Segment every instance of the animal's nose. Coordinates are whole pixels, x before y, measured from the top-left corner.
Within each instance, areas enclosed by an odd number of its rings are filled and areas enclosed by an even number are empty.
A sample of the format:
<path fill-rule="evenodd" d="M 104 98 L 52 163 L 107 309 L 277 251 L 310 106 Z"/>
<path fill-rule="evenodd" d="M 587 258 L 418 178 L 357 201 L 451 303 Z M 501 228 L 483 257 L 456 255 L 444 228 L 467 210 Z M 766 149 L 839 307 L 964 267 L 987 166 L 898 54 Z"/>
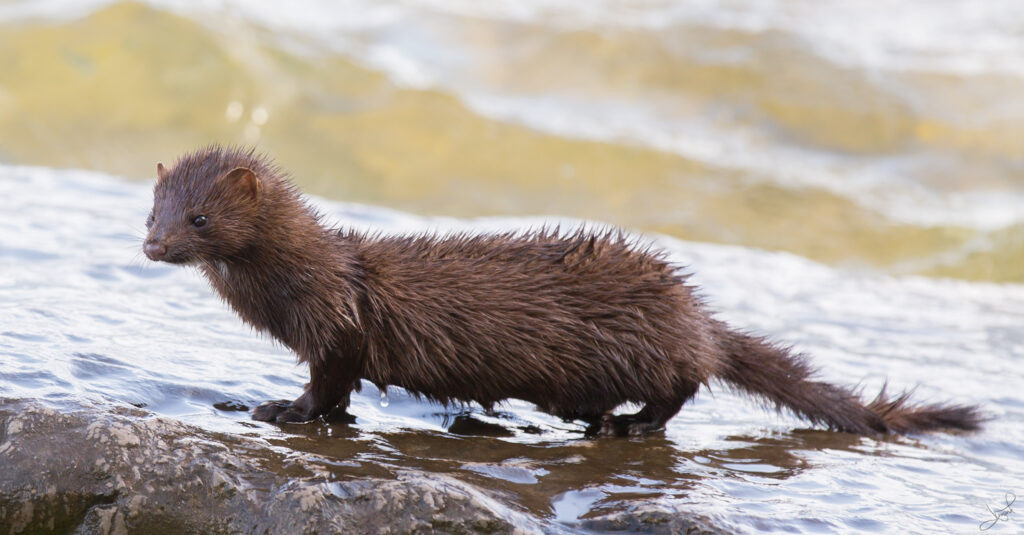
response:
<path fill-rule="evenodd" d="M 147 257 L 154 261 L 158 261 L 164 258 L 167 252 L 167 247 L 164 245 L 159 243 L 147 241 L 144 245 L 143 250 Z"/>

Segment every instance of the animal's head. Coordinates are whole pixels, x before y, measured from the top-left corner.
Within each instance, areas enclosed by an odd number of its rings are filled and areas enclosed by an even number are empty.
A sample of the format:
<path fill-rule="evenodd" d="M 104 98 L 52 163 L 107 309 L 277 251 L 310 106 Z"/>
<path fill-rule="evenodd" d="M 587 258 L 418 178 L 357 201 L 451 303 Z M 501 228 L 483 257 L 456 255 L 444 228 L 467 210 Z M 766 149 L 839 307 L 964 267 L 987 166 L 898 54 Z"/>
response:
<path fill-rule="evenodd" d="M 216 261 L 238 254 L 258 240 L 262 204 L 264 199 L 265 175 L 272 174 L 275 170 L 250 152 L 212 147 L 182 156 L 169 170 L 158 163 L 153 207 L 147 221 L 148 234 L 143 247 L 144 252 L 151 260 L 182 264 Z"/>

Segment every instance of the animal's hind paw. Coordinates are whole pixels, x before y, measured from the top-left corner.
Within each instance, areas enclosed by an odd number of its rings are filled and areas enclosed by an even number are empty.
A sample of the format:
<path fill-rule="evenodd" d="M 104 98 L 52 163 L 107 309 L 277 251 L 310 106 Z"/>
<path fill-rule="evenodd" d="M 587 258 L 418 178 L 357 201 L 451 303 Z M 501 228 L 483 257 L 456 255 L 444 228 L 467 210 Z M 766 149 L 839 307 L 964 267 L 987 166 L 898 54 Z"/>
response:
<path fill-rule="evenodd" d="M 609 414 L 605 414 L 602 418 L 598 433 L 602 436 L 642 436 L 663 429 L 664 426 L 652 421 L 648 421 L 638 418 L 638 414 L 617 415 Z"/>

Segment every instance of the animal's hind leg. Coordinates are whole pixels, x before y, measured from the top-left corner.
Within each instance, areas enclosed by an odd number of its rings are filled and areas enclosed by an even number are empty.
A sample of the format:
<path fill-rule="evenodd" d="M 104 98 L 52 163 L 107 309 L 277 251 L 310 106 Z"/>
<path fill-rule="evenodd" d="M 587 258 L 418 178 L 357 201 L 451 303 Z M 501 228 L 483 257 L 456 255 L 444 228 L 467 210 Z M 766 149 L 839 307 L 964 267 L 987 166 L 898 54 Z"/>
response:
<path fill-rule="evenodd" d="M 576 418 L 588 424 L 584 432 L 584 437 L 594 437 L 603 434 L 604 419 L 612 414 L 610 410 L 608 411 L 591 413 L 580 415 Z"/>
<path fill-rule="evenodd" d="M 600 434 L 602 426 L 603 417 L 611 412 L 614 407 L 610 408 L 596 407 L 589 407 L 582 410 L 577 408 L 566 410 L 564 409 L 554 408 L 547 411 L 567 422 L 572 422 L 580 419 L 588 425 L 583 434 L 588 437 L 592 437 Z"/>
<path fill-rule="evenodd" d="M 664 427 L 668 420 L 677 414 L 684 403 L 695 395 L 699 385 L 686 383 L 676 394 L 672 399 L 665 401 L 648 401 L 639 412 L 629 415 L 614 415 L 607 413 L 602 417 L 600 430 L 600 434 L 606 436 L 639 436 L 655 431 Z"/>

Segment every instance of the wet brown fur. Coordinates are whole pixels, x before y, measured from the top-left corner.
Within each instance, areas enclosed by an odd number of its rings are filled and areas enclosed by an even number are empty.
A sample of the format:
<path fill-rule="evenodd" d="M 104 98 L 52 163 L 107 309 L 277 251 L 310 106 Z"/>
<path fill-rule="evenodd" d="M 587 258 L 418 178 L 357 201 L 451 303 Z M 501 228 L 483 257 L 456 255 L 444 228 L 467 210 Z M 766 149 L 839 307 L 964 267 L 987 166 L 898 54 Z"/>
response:
<path fill-rule="evenodd" d="M 310 383 L 295 402 L 268 402 L 254 410 L 254 419 L 285 422 L 310 420 L 346 404 L 362 378 L 382 387 L 392 385 L 441 403 L 476 402 L 488 408 L 507 398 L 524 399 L 561 418 L 583 420 L 601 434 L 640 434 L 662 427 L 703 384 L 716 377 L 747 393 L 829 428 L 857 433 L 922 431 L 940 428 L 975 430 L 981 421 L 975 407 L 910 404 L 905 394 L 890 400 L 883 393 L 866 405 L 853 390 L 817 381 L 804 358 L 758 337 L 738 332 L 713 318 L 684 277 L 660 252 L 639 246 L 618 231 L 560 233 L 556 230 L 484 235 L 381 236 L 327 228 L 280 169 L 251 151 L 211 147 L 181 157 L 169 171 L 160 166 L 147 246 L 160 249 L 150 258 L 198 265 L 215 289 L 246 322 L 289 346 L 310 368 Z M 639 414 L 614 416 L 610 412 L 625 401 L 644 405 Z M 209 221 L 199 229 L 190 223 L 200 214 Z"/>

